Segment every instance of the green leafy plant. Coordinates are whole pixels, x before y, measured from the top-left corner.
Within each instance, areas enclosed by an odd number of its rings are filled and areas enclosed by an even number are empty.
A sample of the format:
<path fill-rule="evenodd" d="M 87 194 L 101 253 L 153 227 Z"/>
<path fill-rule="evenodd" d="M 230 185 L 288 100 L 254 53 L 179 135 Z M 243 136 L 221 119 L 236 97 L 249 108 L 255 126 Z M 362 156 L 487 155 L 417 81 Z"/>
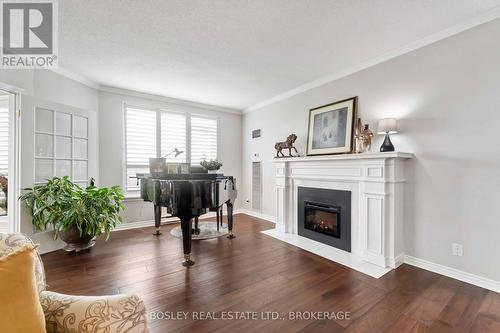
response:
<path fill-rule="evenodd" d="M 83 188 L 72 182 L 66 177 L 61 178 L 55 177 L 44 184 L 36 185 L 32 188 L 26 188 L 24 194 L 19 198 L 27 209 L 32 218 L 32 222 L 37 230 L 46 230 L 48 226 L 54 226 L 54 238 L 57 238 L 57 230 L 62 231 L 74 227 L 78 228 L 80 235 L 98 236 L 105 233 L 108 240 L 110 232 L 123 220 L 119 214 L 123 207 L 123 196 L 120 186 L 115 186 L 108 188 L 98 188 L 93 185 Z"/>
<path fill-rule="evenodd" d="M 207 170 L 219 170 L 222 166 L 223 164 L 220 162 L 216 160 L 210 160 L 208 161 L 204 160 L 200 162 L 200 165 Z"/>

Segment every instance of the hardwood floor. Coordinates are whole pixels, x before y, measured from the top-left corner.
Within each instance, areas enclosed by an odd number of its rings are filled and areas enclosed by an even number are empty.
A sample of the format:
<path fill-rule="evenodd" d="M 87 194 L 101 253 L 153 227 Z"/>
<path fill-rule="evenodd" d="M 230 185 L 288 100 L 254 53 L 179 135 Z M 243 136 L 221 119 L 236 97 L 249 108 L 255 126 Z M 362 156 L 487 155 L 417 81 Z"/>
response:
<path fill-rule="evenodd" d="M 182 266 L 182 242 L 170 235 L 169 230 L 176 225 L 162 226 L 163 236 L 153 237 L 153 228 L 147 228 L 114 232 L 108 242 L 100 241 L 90 253 L 70 255 L 60 250 L 43 255 L 49 290 L 71 294 L 98 295 L 120 293 L 135 293 L 143 298 L 149 311 L 170 312 L 188 312 L 188 320 L 149 320 L 152 332 L 383 332 L 500 332 L 500 295 L 493 292 L 407 265 L 403 265 L 379 279 L 375 279 L 265 235 L 259 232 L 274 227 L 271 223 L 239 213 L 235 218 L 235 239 L 222 238 L 193 242 L 193 257 L 197 264 L 187 269 Z M 279 314 L 279 320 L 192 320 L 193 312 L 215 312 L 215 316 L 229 315 L 228 311 L 255 312 L 261 317 L 261 312 L 272 311 Z M 281 320 L 281 315 L 285 318 L 292 312 L 310 312 L 314 311 L 351 315 L 348 320 Z"/>

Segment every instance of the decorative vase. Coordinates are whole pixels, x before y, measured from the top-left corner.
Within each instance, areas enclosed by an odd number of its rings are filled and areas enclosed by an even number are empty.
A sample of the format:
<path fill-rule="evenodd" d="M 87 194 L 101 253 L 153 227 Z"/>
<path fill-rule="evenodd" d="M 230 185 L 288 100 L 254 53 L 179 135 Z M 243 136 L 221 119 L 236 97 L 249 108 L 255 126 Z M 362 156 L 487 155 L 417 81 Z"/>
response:
<path fill-rule="evenodd" d="M 365 124 L 361 134 L 362 138 L 362 150 L 363 152 L 367 152 L 370 151 L 373 134 L 369 128 L 369 124 Z"/>
<path fill-rule="evenodd" d="M 361 153 L 363 152 L 362 145 L 362 123 L 360 118 L 357 118 L 357 120 L 355 126 L 355 133 L 354 138 L 355 136 L 355 142 L 354 153 Z"/>
<path fill-rule="evenodd" d="M 63 249 L 69 252 L 79 252 L 84 250 L 88 250 L 95 245 L 95 241 L 96 237 L 88 235 L 81 236 L 80 232 L 76 226 L 72 226 L 64 230 L 58 230 L 57 232 L 60 239 L 64 241 L 66 245 Z"/>

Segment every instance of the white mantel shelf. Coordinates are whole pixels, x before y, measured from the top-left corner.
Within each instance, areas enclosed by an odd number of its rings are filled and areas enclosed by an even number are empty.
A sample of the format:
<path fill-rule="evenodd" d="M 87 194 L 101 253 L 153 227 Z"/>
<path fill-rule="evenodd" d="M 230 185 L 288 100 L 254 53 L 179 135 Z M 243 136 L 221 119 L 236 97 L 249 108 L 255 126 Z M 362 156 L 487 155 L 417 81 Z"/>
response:
<path fill-rule="evenodd" d="M 319 255 L 375 277 L 379 277 L 391 269 L 395 268 L 403 262 L 404 255 L 403 212 L 404 207 L 405 161 L 414 157 L 412 153 L 396 152 L 377 153 L 369 153 L 281 158 L 274 159 L 275 167 L 276 195 L 277 208 L 276 215 L 276 228 L 267 234 Z M 298 187 L 304 187 L 351 191 L 351 252 L 347 252 L 310 240 L 298 235 Z"/>
<path fill-rule="evenodd" d="M 413 153 L 397 152 L 377 152 L 373 153 L 372 152 L 368 153 L 360 153 L 329 155 L 306 156 L 294 157 L 290 157 L 274 158 L 273 161 L 277 163 L 282 162 L 298 162 L 305 161 L 303 162 L 314 161 L 346 160 L 367 159 L 379 159 L 396 158 L 409 159 L 414 157 Z"/>

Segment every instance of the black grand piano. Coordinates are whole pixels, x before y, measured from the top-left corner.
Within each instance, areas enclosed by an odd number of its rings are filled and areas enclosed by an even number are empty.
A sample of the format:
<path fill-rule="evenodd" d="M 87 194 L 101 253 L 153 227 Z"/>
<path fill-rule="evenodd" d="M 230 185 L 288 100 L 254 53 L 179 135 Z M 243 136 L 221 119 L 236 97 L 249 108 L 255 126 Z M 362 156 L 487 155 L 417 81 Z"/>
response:
<path fill-rule="evenodd" d="M 161 213 L 161 207 L 166 207 L 168 213 L 180 219 L 183 241 L 184 259 L 183 266 L 190 266 L 195 263 L 191 258 L 191 245 L 193 229 L 192 223 L 195 219 L 194 233 L 197 231 L 198 217 L 210 210 L 217 212 L 217 225 L 222 219 L 222 205 L 226 203 L 229 234 L 227 238 L 234 238 L 233 231 L 233 206 L 237 192 L 234 178 L 225 176 L 221 174 L 197 173 L 190 174 L 165 174 L 153 176 L 146 174 L 138 174 L 137 177 L 140 181 L 141 189 L 141 198 L 154 204 L 154 211 L 156 231 L 155 235 L 160 235 Z"/>

